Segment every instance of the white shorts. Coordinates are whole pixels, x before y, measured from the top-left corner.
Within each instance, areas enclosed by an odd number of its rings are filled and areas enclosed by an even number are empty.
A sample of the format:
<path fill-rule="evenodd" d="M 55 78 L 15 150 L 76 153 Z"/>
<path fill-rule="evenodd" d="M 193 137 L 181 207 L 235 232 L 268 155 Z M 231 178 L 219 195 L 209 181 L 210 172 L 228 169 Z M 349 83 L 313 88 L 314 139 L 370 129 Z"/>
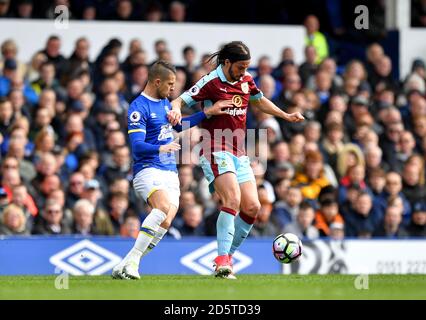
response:
<path fill-rule="evenodd" d="M 172 171 L 161 170 L 156 168 L 146 168 L 137 173 L 137 174 L 133 180 L 133 185 L 137 195 L 143 198 L 147 202 L 148 198 L 157 190 L 163 190 L 167 193 L 169 198 L 170 204 L 176 206 L 174 207 L 179 208 L 180 186 L 178 175 L 176 172 Z"/>

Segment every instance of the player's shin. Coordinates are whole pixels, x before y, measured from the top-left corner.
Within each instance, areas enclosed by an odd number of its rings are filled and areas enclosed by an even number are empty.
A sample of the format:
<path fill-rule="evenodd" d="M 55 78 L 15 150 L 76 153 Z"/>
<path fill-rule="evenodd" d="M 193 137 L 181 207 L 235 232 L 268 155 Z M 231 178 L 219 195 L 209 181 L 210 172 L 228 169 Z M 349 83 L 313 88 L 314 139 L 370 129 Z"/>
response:
<path fill-rule="evenodd" d="M 230 255 L 233 255 L 238 248 L 240 247 L 243 242 L 248 236 L 253 226 L 255 219 L 242 212 L 240 212 L 238 216 L 235 219 L 235 234 L 233 240 L 232 245 L 229 252 Z"/>
<path fill-rule="evenodd" d="M 160 226 L 154 237 L 151 242 L 148 246 L 146 250 L 143 252 L 142 257 L 143 257 L 153 250 L 158 244 L 162 239 L 167 232 L 168 230 Z"/>
<path fill-rule="evenodd" d="M 143 253 L 145 252 L 152 241 L 154 240 L 155 236 L 159 229 L 161 224 L 166 218 L 166 214 L 162 211 L 154 208 L 144 221 L 143 221 L 138 237 L 132 250 L 134 254 L 139 255 L 139 259 L 141 258 Z"/>
<path fill-rule="evenodd" d="M 218 256 L 227 255 L 231 247 L 233 241 L 235 229 L 234 224 L 235 216 L 237 212 L 231 209 L 222 207 L 221 211 L 217 220 L 217 232 L 218 252 Z"/>

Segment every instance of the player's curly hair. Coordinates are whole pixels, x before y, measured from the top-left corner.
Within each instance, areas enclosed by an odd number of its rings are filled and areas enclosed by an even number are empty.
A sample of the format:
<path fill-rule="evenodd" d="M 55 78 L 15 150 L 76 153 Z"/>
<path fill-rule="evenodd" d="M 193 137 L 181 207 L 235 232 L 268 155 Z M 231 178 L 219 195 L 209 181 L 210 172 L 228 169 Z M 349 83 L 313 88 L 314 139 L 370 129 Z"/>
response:
<path fill-rule="evenodd" d="M 248 60 L 251 58 L 249 48 L 241 41 L 233 41 L 226 44 L 218 51 L 212 54 L 206 62 L 210 62 L 216 58 L 217 66 L 224 64 L 227 58 L 232 63 L 239 61 Z"/>

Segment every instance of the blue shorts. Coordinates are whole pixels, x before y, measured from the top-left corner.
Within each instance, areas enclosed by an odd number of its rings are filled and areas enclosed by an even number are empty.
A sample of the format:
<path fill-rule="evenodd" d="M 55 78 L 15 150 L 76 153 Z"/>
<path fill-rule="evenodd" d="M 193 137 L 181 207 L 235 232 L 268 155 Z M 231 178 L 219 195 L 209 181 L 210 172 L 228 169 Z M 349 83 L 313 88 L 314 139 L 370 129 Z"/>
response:
<path fill-rule="evenodd" d="M 218 152 L 213 152 L 212 157 L 213 161 L 211 163 L 203 154 L 200 158 L 200 163 L 205 176 L 209 184 L 210 193 L 214 193 L 214 185 L 213 183 L 216 177 L 227 172 L 232 172 L 236 175 L 238 184 L 250 181 L 255 181 L 253 171 L 250 165 L 250 160 L 248 156 L 242 156 L 238 157 L 231 153 L 226 151 L 222 151 Z"/>

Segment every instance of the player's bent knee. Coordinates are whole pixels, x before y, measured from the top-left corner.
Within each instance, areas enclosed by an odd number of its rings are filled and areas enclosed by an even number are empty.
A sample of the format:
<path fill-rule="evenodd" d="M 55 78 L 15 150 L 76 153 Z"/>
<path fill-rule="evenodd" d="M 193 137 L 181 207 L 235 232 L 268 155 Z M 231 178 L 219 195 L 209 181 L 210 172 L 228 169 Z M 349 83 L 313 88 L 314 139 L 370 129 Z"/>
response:
<path fill-rule="evenodd" d="M 259 211 L 261 206 L 259 202 L 253 202 L 249 204 L 244 208 L 242 210 L 243 212 L 251 217 L 256 217 Z"/>
<path fill-rule="evenodd" d="M 240 200 L 237 198 L 224 198 L 226 199 L 222 199 L 223 206 L 234 210 L 237 211 L 239 210 L 240 204 Z"/>

